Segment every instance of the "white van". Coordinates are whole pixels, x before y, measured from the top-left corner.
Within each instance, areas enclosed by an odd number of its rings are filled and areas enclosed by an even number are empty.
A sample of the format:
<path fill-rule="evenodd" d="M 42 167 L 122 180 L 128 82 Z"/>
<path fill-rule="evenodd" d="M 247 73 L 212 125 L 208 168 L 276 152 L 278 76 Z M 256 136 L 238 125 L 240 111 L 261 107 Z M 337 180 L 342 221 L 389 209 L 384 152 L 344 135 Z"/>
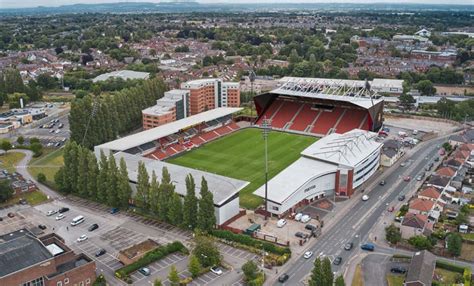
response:
<path fill-rule="evenodd" d="M 280 228 L 281 228 L 287 224 L 287 221 L 284 219 L 280 219 L 277 223 L 277 227 Z"/>
<path fill-rule="evenodd" d="M 83 222 L 84 222 L 85 218 L 81 215 L 76 217 L 72 220 L 71 225 L 71 226 L 75 226 Z"/>

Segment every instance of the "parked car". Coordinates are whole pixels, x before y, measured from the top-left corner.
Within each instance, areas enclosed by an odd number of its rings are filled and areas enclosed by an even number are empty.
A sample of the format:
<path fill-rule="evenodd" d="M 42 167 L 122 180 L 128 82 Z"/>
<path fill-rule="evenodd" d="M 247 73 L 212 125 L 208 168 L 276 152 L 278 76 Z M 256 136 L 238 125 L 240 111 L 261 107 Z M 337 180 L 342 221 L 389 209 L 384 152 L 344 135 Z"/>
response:
<path fill-rule="evenodd" d="M 65 218 L 65 215 L 61 213 L 57 215 L 55 219 L 57 220 L 61 220 Z"/>
<path fill-rule="evenodd" d="M 305 229 L 312 231 L 314 231 L 318 229 L 319 228 L 311 224 L 307 224 L 305 227 Z"/>
<path fill-rule="evenodd" d="M 375 247 L 374 244 L 370 243 L 366 243 L 366 244 L 361 245 L 361 249 L 364 250 L 370 251 L 374 251 Z"/>
<path fill-rule="evenodd" d="M 300 221 L 303 215 L 302 213 L 297 213 L 295 216 L 295 220 L 298 221 Z"/>
<path fill-rule="evenodd" d="M 389 212 L 393 212 L 394 210 L 394 206 L 390 206 L 392 207 L 389 207 L 387 211 Z"/>
<path fill-rule="evenodd" d="M 406 162 L 403 162 L 399 165 L 402 167 L 406 166 Z"/>
<path fill-rule="evenodd" d="M 308 259 L 312 257 L 313 253 L 312 251 L 306 251 L 304 254 L 304 258 L 307 259 Z"/>
<path fill-rule="evenodd" d="M 47 216 L 50 216 L 55 214 L 58 212 L 55 210 L 51 210 L 47 212 Z"/>
<path fill-rule="evenodd" d="M 70 210 L 70 209 L 66 207 L 62 207 L 61 210 L 60 208 L 58 212 L 60 213 L 64 213 Z"/>
<path fill-rule="evenodd" d="M 15 214 L 10 212 L 10 213 L 7 214 L 8 217 L 11 218 L 15 217 Z"/>
<path fill-rule="evenodd" d="M 106 250 L 104 249 L 99 249 L 95 254 L 96 258 L 97 257 L 104 255 L 106 252 Z"/>
<path fill-rule="evenodd" d="M 435 157 L 434 161 L 437 162 L 441 159 L 439 157 Z"/>
<path fill-rule="evenodd" d="M 405 199 L 405 195 L 401 195 L 399 196 L 398 197 L 399 202 L 400 201 L 404 201 Z"/>
<path fill-rule="evenodd" d="M 81 235 L 77 240 L 77 242 L 81 242 L 87 240 L 88 239 L 87 235 L 83 234 L 85 235 Z"/>
<path fill-rule="evenodd" d="M 407 272 L 407 269 L 403 267 L 398 266 L 396 267 L 391 268 L 391 272 L 393 273 L 404 274 Z"/>
<path fill-rule="evenodd" d="M 222 275 L 223 272 L 219 266 L 214 266 L 210 268 L 211 272 L 212 272 L 217 275 Z"/>
<path fill-rule="evenodd" d="M 118 208 L 112 208 L 110 211 L 111 214 L 114 214 L 120 211 L 119 210 Z"/>
<path fill-rule="evenodd" d="M 284 283 L 285 282 L 289 279 L 289 275 L 285 273 L 283 274 L 280 276 L 279 276 L 278 280 L 280 283 Z"/>
<path fill-rule="evenodd" d="M 431 163 L 425 167 L 425 171 L 428 171 L 432 169 L 430 168 L 432 168 L 434 164 L 432 163 Z"/>
<path fill-rule="evenodd" d="M 353 242 L 349 242 L 344 245 L 344 249 L 348 251 L 352 249 L 353 247 Z"/>
<path fill-rule="evenodd" d="M 308 237 L 308 235 L 302 232 L 296 232 L 295 235 L 297 237 L 304 239 Z"/>
<path fill-rule="evenodd" d="M 410 176 L 406 176 L 402 179 L 406 182 L 408 182 L 412 179 L 411 178 Z"/>
<path fill-rule="evenodd" d="M 40 224 L 39 226 L 38 224 L 38 228 L 42 229 L 40 230 L 45 230 L 47 227 L 44 225 Z"/>
<path fill-rule="evenodd" d="M 308 215 L 303 215 L 301 218 L 301 222 L 304 223 L 306 223 L 310 221 L 311 219 L 312 218 Z"/>
<path fill-rule="evenodd" d="M 281 228 L 285 226 L 287 223 L 288 222 L 284 219 L 280 219 L 277 223 L 277 227 Z"/>
<path fill-rule="evenodd" d="M 380 186 L 384 186 L 386 184 L 385 180 L 381 180 L 379 184 Z"/>
<path fill-rule="evenodd" d="M 146 267 L 142 267 L 144 268 L 140 268 L 138 271 L 145 276 L 149 276 L 151 273 L 150 269 Z"/>
<path fill-rule="evenodd" d="M 28 204 L 27 203 L 27 200 L 23 198 L 19 200 L 19 204 L 24 205 Z"/>
<path fill-rule="evenodd" d="M 423 179 L 423 175 L 418 175 L 416 178 L 417 181 L 422 181 Z"/>
<path fill-rule="evenodd" d="M 367 195 L 363 195 L 362 197 L 362 201 L 366 201 L 369 200 L 369 196 Z"/>
<path fill-rule="evenodd" d="M 333 262 L 334 265 L 340 265 L 342 261 L 342 257 L 339 256 L 335 258 Z"/>
<path fill-rule="evenodd" d="M 93 231 L 99 228 L 98 224 L 92 224 L 88 229 L 88 231 Z"/>

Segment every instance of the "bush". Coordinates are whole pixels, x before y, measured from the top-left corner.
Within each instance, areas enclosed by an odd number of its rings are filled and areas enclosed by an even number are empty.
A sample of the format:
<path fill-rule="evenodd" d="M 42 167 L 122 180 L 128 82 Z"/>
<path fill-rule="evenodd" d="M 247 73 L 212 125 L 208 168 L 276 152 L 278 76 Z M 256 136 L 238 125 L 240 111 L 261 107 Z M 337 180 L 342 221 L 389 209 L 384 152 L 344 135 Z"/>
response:
<path fill-rule="evenodd" d="M 38 173 L 37 177 L 37 181 L 40 183 L 42 183 L 46 182 L 46 177 L 44 173 Z"/>
<path fill-rule="evenodd" d="M 180 285 L 186 285 L 192 282 L 193 280 L 193 278 L 191 277 L 187 277 L 185 278 L 180 280 Z"/>
<path fill-rule="evenodd" d="M 102 274 L 98 276 L 93 284 L 93 286 L 106 286 L 106 280 L 105 278 Z"/>
<path fill-rule="evenodd" d="M 175 241 L 175 242 L 159 247 L 147 253 L 140 259 L 133 263 L 116 270 L 115 275 L 118 278 L 123 280 L 127 283 L 128 275 L 135 271 L 152 263 L 153 262 L 163 258 L 168 255 L 175 252 L 181 252 L 186 254 L 189 252 L 186 248 L 181 242 Z"/>
<path fill-rule="evenodd" d="M 463 276 L 464 282 L 464 286 L 470 286 L 471 284 L 471 282 L 472 272 L 470 268 L 466 267 L 464 270 Z"/>
<path fill-rule="evenodd" d="M 416 249 L 421 250 L 429 250 L 433 247 L 432 243 L 429 239 L 422 235 L 419 235 L 411 237 L 408 240 L 409 244 L 413 245 Z"/>
<path fill-rule="evenodd" d="M 261 241 L 253 238 L 247 235 L 239 234 L 235 234 L 229 231 L 225 230 L 213 230 L 210 234 L 214 236 L 225 240 L 232 241 L 245 245 L 250 246 L 257 248 L 262 248 L 266 251 L 275 254 L 279 255 L 290 254 L 291 256 L 291 251 L 288 247 L 284 247 L 278 246 L 269 242 Z"/>
<path fill-rule="evenodd" d="M 463 274 L 465 270 L 465 268 L 448 262 L 440 260 L 436 261 L 436 267 L 450 271 L 459 273 Z"/>

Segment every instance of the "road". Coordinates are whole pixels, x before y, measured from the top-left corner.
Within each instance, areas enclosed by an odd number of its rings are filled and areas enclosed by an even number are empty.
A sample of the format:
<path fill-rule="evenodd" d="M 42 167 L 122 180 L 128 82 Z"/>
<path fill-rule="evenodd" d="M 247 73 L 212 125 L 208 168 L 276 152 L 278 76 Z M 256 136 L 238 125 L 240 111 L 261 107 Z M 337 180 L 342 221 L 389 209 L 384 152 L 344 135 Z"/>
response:
<path fill-rule="evenodd" d="M 365 202 L 360 200 L 360 195 L 353 198 L 358 200 L 347 217 L 339 220 L 329 229 L 323 229 L 323 234 L 308 250 L 313 251 L 314 255 L 311 259 L 300 258 L 293 263 L 289 269 L 282 269 L 291 277 L 284 285 L 302 285 L 312 269 L 315 256 L 327 257 L 332 261 L 336 256 L 341 256 L 343 262 L 340 266 L 333 265 L 333 271 L 337 272 L 337 276 L 341 274 L 345 264 L 356 251 L 360 244 L 367 242 L 369 232 L 383 212 L 387 210 L 387 206 L 394 202 L 400 194 L 406 194 L 415 182 L 412 181 L 408 183 L 403 180 L 403 176 L 410 175 L 412 178 L 425 169 L 423 168 L 437 156 L 438 146 L 446 140 L 442 138 L 422 143 L 400 160 L 408 163 L 405 167 L 399 167 L 395 166 L 388 170 L 385 179 L 386 183 L 385 186 L 381 186 L 374 182 L 370 188 L 365 192 L 371 198 Z M 346 242 L 353 242 L 356 249 L 350 251 L 346 251 L 342 248 Z"/>

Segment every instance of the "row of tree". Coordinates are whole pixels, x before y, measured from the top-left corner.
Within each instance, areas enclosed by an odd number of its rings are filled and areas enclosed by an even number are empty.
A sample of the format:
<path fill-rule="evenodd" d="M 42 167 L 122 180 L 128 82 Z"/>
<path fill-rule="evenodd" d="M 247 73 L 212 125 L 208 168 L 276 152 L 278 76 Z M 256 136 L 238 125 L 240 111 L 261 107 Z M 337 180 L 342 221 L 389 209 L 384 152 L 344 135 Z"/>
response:
<path fill-rule="evenodd" d="M 92 151 L 72 141 L 67 143 L 64 148 L 64 165 L 55 176 L 55 181 L 60 191 L 103 203 L 112 207 L 127 208 L 133 197 L 133 203 L 143 212 L 155 216 L 161 220 L 176 225 L 193 229 L 198 228 L 203 231 L 207 232 L 213 229 L 216 224 L 216 218 L 214 212 L 213 195 L 208 188 L 207 181 L 202 177 L 200 191 L 200 199 L 196 198 L 194 178 L 189 174 L 186 179 L 186 186 L 187 192 L 183 200 L 175 190 L 175 186 L 166 167 L 162 168 L 161 182 L 153 170 L 151 180 L 143 162 L 139 162 L 138 171 L 136 194 L 132 196 L 132 191 L 129 180 L 126 162 L 121 158 L 118 165 L 112 154 L 108 157 L 102 152 L 99 159 L 98 161 Z"/>
<path fill-rule="evenodd" d="M 41 99 L 42 94 L 42 90 L 47 89 L 39 84 L 46 84 L 45 79 L 50 76 L 45 74 L 38 76 L 38 82 L 32 81 L 25 85 L 19 72 L 17 69 L 8 68 L 0 72 L 0 106 L 3 106 L 4 102 L 8 102 L 11 108 L 19 107 L 19 97 L 23 98 L 25 104 L 30 101 L 35 101 Z"/>
<path fill-rule="evenodd" d="M 137 190 L 134 201 L 137 207 L 141 208 L 145 212 L 157 216 L 160 220 L 191 229 L 200 229 L 201 231 L 208 232 L 213 229 L 216 224 L 216 218 L 214 213 L 213 194 L 209 191 L 207 181 L 202 176 L 200 190 L 200 200 L 196 195 L 196 185 L 193 177 L 190 173 L 186 178 L 186 194 L 183 201 L 176 192 L 167 168 L 162 168 L 161 181 L 160 183 L 154 170 L 152 171 L 151 180 L 144 164 L 139 161 L 137 183 Z"/>
<path fill-rule="evenodd" d="M 314 260 L 314 266 L 309 280 L 308 282 L 310 286 L 344 286 L 345 284 L 343 276 L 339 276 L 335 279 L 331 266 L 331 261 L 327 257 L 322 260 L 318 257 Z"/>
<path fill-rule="evenodd" d="M 104 142 L 116 139 L 118 135 L 129 132 L 141 125 L 142 117 L 141 110 L 154 104 L 156 100 L 162 97 L 166 87 L 164 82 L 160 79 L 148 80 L 137 86 L 121 90 L 113 94 L 101 95 L 99 90 L 95 96 L 87 95 L 80 99 L 75 100 L 72 104 L 69 118 L 71 134 L 71 139 L 88 148 L 91 148 Z"/>

